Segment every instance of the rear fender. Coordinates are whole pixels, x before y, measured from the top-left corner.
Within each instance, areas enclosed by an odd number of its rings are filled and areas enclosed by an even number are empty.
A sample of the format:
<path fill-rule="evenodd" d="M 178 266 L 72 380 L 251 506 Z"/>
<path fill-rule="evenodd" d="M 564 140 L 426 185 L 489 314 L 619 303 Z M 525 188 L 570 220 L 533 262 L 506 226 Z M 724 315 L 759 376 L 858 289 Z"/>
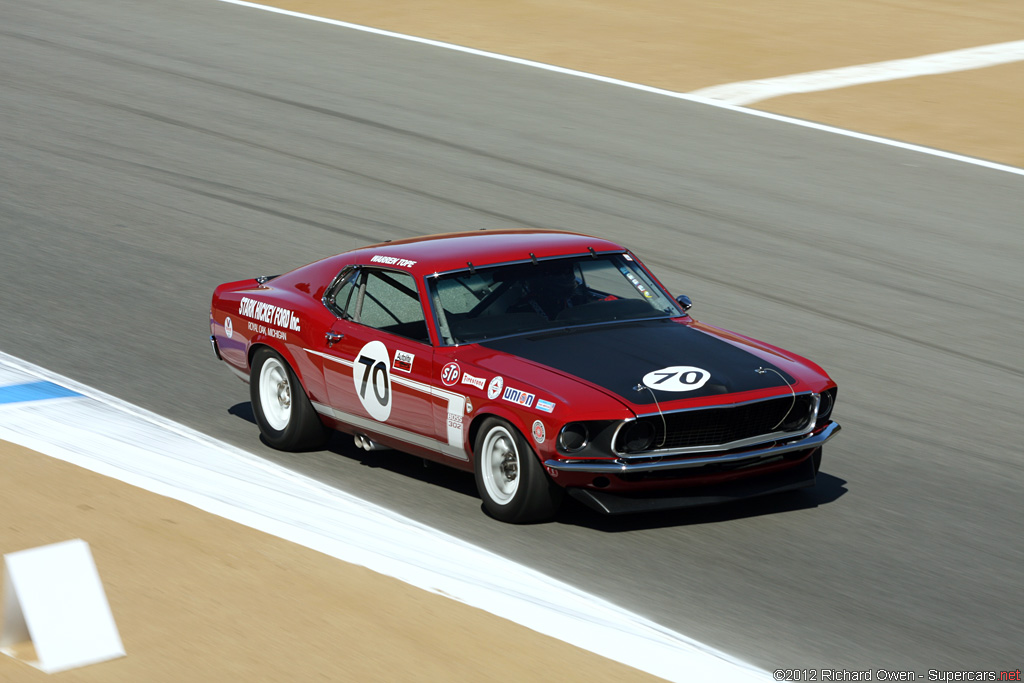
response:
<path fill-rule="evenodd" d="M 293 355 L 286 347 L 278 346 L 267 342 L 265 338 L 255 337 L 250 344 L 247 354 L 247 358 L 248 368 L 251 374 L 252 365 L 255 354 L 261 348 L 268 348 L 281 355 L 298 377 L 305 388 L 306 384 L 305 378 L 302 375 L 301 369 Z"/>

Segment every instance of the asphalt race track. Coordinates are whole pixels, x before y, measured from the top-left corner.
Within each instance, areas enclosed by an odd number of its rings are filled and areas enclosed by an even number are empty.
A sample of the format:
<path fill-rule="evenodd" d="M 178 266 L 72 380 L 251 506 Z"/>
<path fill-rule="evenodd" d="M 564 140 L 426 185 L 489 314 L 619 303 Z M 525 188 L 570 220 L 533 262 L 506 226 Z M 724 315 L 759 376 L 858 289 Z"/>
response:
<path fill-rule="evenodd" d="M 1024 176 L 646 93 L 210 1 L 143 3 L 112 0 L 0 1 L 0 348 L 607 597 L 645 616 L 764 668 L 1018 669 L 1024 660 L 1023 425 L 1024 396 L 1024 238 Z M 328 451 L 299 456 L 280 454 L 260 444 L 244 386 L 215 361 L 207 339 L 209 295 L 217 282 L 275 273 L 372 241 L 436 232 L 513 226 L 564 228 L 620 239 L 635 249 L 673 292 L 691 295 L 696 317 L 800 352 L 826 367 L 841 386 L 835 417 L 845 430 L 827 449 L 817 491 L 721 509 L 609 520 L 570 506 L 556 523 L 525 527 L 504 526 L 484 516 L 470 477 L 393 453 L 363 453 L 339 437 Z"/>

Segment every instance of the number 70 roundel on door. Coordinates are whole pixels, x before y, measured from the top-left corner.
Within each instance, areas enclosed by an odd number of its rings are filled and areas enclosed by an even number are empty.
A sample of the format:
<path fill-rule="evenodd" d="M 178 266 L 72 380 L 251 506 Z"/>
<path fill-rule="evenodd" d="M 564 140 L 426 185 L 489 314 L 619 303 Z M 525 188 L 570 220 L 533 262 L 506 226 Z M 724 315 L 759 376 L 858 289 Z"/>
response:
<path fill-rule="evenodd" d="M 371 417 L 382 422 L 390 417 L 392 406 L 392 397 L 391 382 L 389 373 L 390 359 L 388 350 L 383 342 L 375 340 L 364 345 L 357 354 L 353 368 L 353 380 L 355 390 L 360 401 Z"/>

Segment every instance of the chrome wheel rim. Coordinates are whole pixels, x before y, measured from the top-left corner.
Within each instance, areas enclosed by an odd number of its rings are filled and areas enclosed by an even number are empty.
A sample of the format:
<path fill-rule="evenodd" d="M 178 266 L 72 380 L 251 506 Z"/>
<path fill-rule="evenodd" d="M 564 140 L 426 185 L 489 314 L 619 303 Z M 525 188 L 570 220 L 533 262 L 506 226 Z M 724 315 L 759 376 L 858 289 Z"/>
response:
<path fill-rule="evenodd" d="M 287 370 L 283 364 L 275 358 L 270 358 L 265 361 L 260 374 L 259 393 L 262 410 L 267 423 L 275 430 L 282 431 L 289 425 L 292 404 L 291 387 Z"/>
<path fill-rule="evenodd" d="M 488 494 L 494 502 L 504 505 L 513 499 L 518 489 L 520 477 L 520 460 L 514 437 L 506 428 L 499 426 L 491 429 L 486 436 L 482 445 L 481 462 L 483 483 Z"/>

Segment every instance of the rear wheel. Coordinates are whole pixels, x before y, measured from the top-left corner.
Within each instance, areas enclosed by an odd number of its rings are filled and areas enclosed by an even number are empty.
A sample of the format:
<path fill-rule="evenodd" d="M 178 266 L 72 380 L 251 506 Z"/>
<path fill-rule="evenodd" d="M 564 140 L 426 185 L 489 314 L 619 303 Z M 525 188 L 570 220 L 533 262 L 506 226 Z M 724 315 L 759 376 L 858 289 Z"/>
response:
<path fill-rule="evenodd" d="M 258 350 L 253 359 L 250 383 L 250 395 L 254 414 L 262 435 L 269 445 L 279 450 L 292 451 L 308 450 L 322 445 L 326 439 L 326 432 L 295 374 L 279 354 L 265 347 Z"/>
<path fill-rule="evenodd" d="M 501 521 L 512 523 L 526 523 L 547 520 L 555 515 L 565 492 L 549 479 L 532 450 L 518 431 L 507 422 L 498 418 L 487 418 L 481 426 L 475 442 L 474 471 L 478 490 L 488 513 Z"/>

